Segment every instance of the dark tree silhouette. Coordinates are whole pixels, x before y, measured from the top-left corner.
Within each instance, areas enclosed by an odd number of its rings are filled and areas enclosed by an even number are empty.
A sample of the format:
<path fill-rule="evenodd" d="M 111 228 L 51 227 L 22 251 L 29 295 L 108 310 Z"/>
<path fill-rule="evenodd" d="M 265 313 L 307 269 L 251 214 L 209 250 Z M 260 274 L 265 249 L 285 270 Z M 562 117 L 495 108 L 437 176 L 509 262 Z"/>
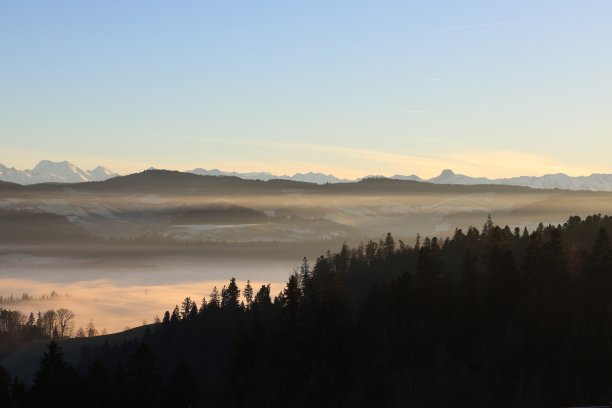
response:
<path fill-rule="evenodd" d="M 221 307 L 221 299 L 220 295 L 216 286 L 215 286 L 210 294 L 210 299 L 208 305 L 209 309 L 217 309 Z"/>
<path fill-rule="evenodd" d="M 182 360 L 174 370 L 169 381 L 168 394 L 169 399 L 167 406 L 182 408 L 194 407 L 198 406 L 200 396 L 198 388 L 193 375 L 188 365 Z"/>
<path fill-rule="evenodd" d="M 180 312 L 177 304 L 175 307 L 170 318 L 170 322 L 178 322 L 181 318 Z"/>
<path fill-rule="evenodd" d="M 181 311 L 165 312 L 164 323 L 145 330 L 141 339 L 94 346 L 81 353 L 80 378 L 64 360 L 56 342 L 51 342 L 29 391 L 18 381 L 11 382 L 0 368 L 0 400 L 14 406 L 68 406 L 72 405 L 103 406 L 232 406 L 351 407 L 355 406 L 544 407 L 603 405 L 612 398 L 612 247 L 612 218 L 598 215 L 585 218 L 571 217 L 564 225 L 539 225 L 533 232 L 496 226 L 489 216 L 481 234 L 476 228 L 456 229 L 451 239 L 417 238 L 414 247 L 396 241 L 391 234 L 352 248 L 343 244 L 338 253 L 321 255 L 311 269 L 306 260 L 289 277 L 284 289 L 272 300 L 270 285 L 262 285 L 255 295 L 244 292 L 247 307 L 240 306 L 240 292 L 233 278 L 220 294 L 216 289 L 198 311 L 190 298 Z M 42 334 L 46 327 L 44 313 L 36 319 L 6 311 L 0 315 L 0 335 L 16 339 L 35 326 Z"/>
<path fill-rule="evenodd" d="M 225 309 L 234 309 L 234 310 L 238 309 L 240 305 L 239 303 L 240 291 L 236 283 L 235 278 L 231 278 L 230 282 L 228 286 L 223 288 L 221 294 L 221 307 Z"/>
<path fill-rule="evenodd" d="M 132 355 L 127 363 L 125 376 L 128 393 L 128 400 L 131 406 L 144 406 L 148 407 L 161 406 L 162 386 L 161 374 L 158 367 L 156 357 L 145 343 L 141 343 Z"/>
<path fill-rule="evenodd" d="M 40 361 L 39 367 L 36 373 L 32 387 L 32 399 L 35 406 L 62 407 L 76 406 L 78 405 L 74 398 L 77 381 L 76 373 L 72 367 L 65 362 L 63 352 L 56 341 L 51 341 L 48 345 L 48 349 L 43 355 Z"/>
<path fill-rule="evenodd" d="M 243 291 L 243 295 L 245 299 L 247 308 L 250 308 L 251 304 L 253 300 L 253 289 L 250 283 L 250 280 L 247 280 L 247 282 Z"/>
<path fill-rule="evenodd" d="M 190 297 L 186 297 L 183 301 L 181 305 L 180 312 L 180 317 L 182 320 L 186 320 L 189 316 L 191 312 L 192 306 L 192 301 Z"/>
<path fill-rule="evenodd" d="M 0 406 L 4 407 L 8 407 L 10 402 L 11 384 L 11 379 L 10 375 L 2 365 L 0 365 Z"/>
<path fill-rule="evenodd" d="M 108 407 L 112 406 L 113 398 L 113 391 L 106 366 L 100 361 L 100 360 L 96 359 L 91 363 L 88 369 L 84 384 L 85 398 L 83 404 L 89 407 Z"/>

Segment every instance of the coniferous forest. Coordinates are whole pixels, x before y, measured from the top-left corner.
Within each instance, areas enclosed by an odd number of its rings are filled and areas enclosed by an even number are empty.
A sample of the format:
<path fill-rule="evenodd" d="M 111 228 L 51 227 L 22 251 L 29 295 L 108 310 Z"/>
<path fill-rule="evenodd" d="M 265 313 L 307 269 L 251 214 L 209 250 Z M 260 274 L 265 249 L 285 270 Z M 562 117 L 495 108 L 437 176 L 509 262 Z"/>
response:
<path fill-rule="evenodd" d="M 196 300 L 186 298 L 182 304 L 168 310 L 161 321 L 148 327 L 141 339 L 83 348 L 77 365 L 68 364 L 62 354 L 61 343 L 50 342 L 31 385 L 0 368 L 0 406 L 13 407 L 248 407 L 559 407 L 609 403 L 612 396 L 612 217 L 596 215 L 584 219 L 574 216 L 562 225 L 540 225 L 532 231 L 496 226 L 489 218 L 481 229 L 456 230 L 451 239 L 419 238 L 411 244 L 395 240 L 392 235 L 351 248 L 345 245 L 336 253 L 329 252 L 310 263 L 306 259 L 290 276 L 281 294 L 270 293 L 270 285 L 238 287 L 234 279 L 221 289 Z"/>

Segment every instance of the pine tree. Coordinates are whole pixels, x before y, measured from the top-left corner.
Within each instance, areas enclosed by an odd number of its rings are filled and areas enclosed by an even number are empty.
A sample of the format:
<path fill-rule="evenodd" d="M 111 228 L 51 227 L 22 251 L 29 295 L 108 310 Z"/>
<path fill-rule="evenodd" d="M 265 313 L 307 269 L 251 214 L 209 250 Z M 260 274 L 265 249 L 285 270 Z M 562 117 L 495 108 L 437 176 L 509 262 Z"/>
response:
<path fill-rule="evenodd" d="M 186 297 L 183 301 L 181 305 L 180 314 L 182 320 L 186 320 L 188 317 L 191 311 L 192 306 L 192 302 L 190 297 Z"/>
<path fill-rule="evenodd" d="M 207 304 L 206 299 L 207 298 L 203 297 L 201 305 L 198 311 L 198 314 L 201 315 L 205 312 L 207 308 Z"/>
<path fill-rule="evenodd" d="M 48 345 L 47 350 L 43 355 L 40 361 L 39 367 L 35 374 L 34 382 L 32 386 L 32 396 L 36 406 L 59 407 L 74 406 L 75 402 L 72 397 L 76 384 L 76 374 L 72 368 L 65 362 L 63 352 L 56 341 L 52 340 Z"/>
<path fill-rule="evenodd" d="M 94 337 L 99 335 L 99 333 L 97 329 L 96 329 L 94 325 L 93 320 L 89 320 L 91 321 L 88 323 L 85 332 L 86 330 L 87 337 Z"/>
<path fill-rule="evenodd" d="M 249 281 L 248 279 L 245 287 L 243 291 L 243 295 L 246 302 L 246 307 L 250 309 L 251 304 L 253 301 L 253 289 L 250 283 L 250 279 Z"/>
<path fill-rule="evenodd" d="M 30 314 L 26 323 L 26 326 L 31 327 L 33 327 L 35 324 L 35 318 L 33 313 L 30 313 Z"/>
<path fill-rule="evenodd" d="M 271 305 L 270 285 L 269 284 L 267 285 L 262 285 L 255 297 L 254 302 L 258 307 L 264 307 L 270 305 Z"/>
<path fill-rule="evenodd" d="M 311 273 L 310 266 L 306 257 L 304 257 L 300 266 L 299 273 L 299 282 L 302 289 L 303 289 L 307 286 L 309 281 L 311 278 Z"/>
<path fill-rule="evenodd" d="M 387 258 L 393 255 L 393 254 L 395 250 L 395 241 L 391 234 L 392 233 L 387 233 L 384 243 L 384 253 Z"/>
<path fill-rule="evenodd" d="M 296 315 L 302 296 L 302 292 L 299 286 L 298 281 L 298 277 L 296 274 L 292 274 L 289 279 L 285 288 L 281 293 L 279 297 L 280 304 L 282 309 L 294 317 Z"/>
<path fill-rule="evenodd" d="M 239 308 L 239 301 L 240 291 L 236 283 L 235 278 L 231 278 L 230 282 L 228 286 L 223 288 L 221 295 L 221 307 L 224 309 L 230 309 L 235 310 Z"/>
<path fill-rule="evenodd" d="M 487 220 L 484 225 L 482 231 L 482 235 L 483 237 L 487 237 L 492 230 L 494 226 L 492 219 L 491 214 L 488 214 Z"/>
<path fill-rule="evenodd" d="M 529 233 L 526 227 L 524 227 L 521 238 L 526 240 L 527 239 L 529 238 Z"/>
<path fill-rule="evenodd" d="M 221 304 L 221 301 L 219 293 L 217 287 L 215 286 L 210 294 L 210 299 L 208 305 L 209 309 L 216 309 L 220 308 Z"/>
<path fill-rule="evenodd" d="M 188 318 L 190 320 L 194 320 L 197 318 L 198 314 L 198 310 L 197 306 L 195 302 L 192 302 L 191 309 Z"/>
<path fill-rule="evenodd" d="M 350 259 L 350 250 L 347 244 L 344 242 L 339 253 L 333 257 L 333 262 L 335 266 L 336 271 L 342 274 L 346 273 L 348 271 Z"/>
<path fill-rule="evenodd" d="M 170 318 L 170 322 L 177 322 L 181 319 L 178 305 L 175 305 L 175 307 Z"/>

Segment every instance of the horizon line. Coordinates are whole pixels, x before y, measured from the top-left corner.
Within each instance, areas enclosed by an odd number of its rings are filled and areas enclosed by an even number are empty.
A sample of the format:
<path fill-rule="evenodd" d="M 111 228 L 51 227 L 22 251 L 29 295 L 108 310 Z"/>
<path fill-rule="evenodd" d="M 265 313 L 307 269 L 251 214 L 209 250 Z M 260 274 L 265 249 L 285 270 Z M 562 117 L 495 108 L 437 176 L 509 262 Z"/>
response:
<path fill-rule="evenodd" d="M 337 176 L 333 173 L 328 173 L 311 170 L 280 174 L 265 170 L 245 171 L 223 170 L 216 167 L 209 168 L 197 167 L 191 169 L 181 170 L 164 166 L 159 167 L 153 166 L 139 170 L 122 173 L 116 172 L 105 165 L 99 164 L 91 169 L 84 169 L 68 160 L 55 161 L 46 159 L 39 160 L 37 165 L 43 162 L 49 162 L 53 164 L 66 164 L 71 165 L 86 173 L 94 170 L 99 167 L 106 169 L 116 176 L 125 176 L 133 174 L 138 174 L 150 170 L 179 171 L 177 172 L 196 174 L 195 171 L 200 170 L 208 172 L 213 172 L 226 173 L 221 175 L 235 176 L 238 177 L 260 173 L 261 174 L 269 175 L 271 179 L 277 179 L 290 178 L 303 175 L 314 175 L 334 178 L 341 182 L 354 182 L 370 178 L 386 178 L 391 179 L 395 177 L 415 177 L 422 181 L 429 181 L 440 177 L 446 173 L 451 173 L 455 176 L 462 176 L 474 179 L 485 179 L 490 181 L 505 180 L 526 177 L 540 178 L 547 176 L 561 175 L 572 178 L 583 178 L 600 175 L 608 175 L 612 176 L 612 171 L 608 172 L 593 172 L 589 174 L 570 175 L 570 174 L 563 172 L 544 173 L 540 175 L 528 175 L 524 174 L 512 176 L 499 177 L 481 176 L 474 176 L 462 173 L 458 173 L 448 167 L 441 170 L 437 175 L 427 178 L 422 177 L 414 173 L 410 174 L 397 172 L 391 175 L 379 174 L 372 173 L 353 178 Z M 32 172 L 36 165 L 30 169 L 19 169 L 7 166 L 0 162 L 0 166 L 4 166 L 8 170 L 13 170 L 22 173 Z"/>

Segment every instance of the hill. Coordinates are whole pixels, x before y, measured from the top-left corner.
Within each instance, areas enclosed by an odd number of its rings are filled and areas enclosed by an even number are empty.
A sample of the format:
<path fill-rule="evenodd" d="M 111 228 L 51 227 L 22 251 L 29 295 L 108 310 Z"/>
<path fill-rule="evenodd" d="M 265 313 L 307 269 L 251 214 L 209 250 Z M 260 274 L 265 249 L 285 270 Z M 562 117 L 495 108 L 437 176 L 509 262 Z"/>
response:
<path fill-rule="evenodd" d="M 268 286 L 238 288 L 234 279 L 199 304 L 187 297 L 181 306 L 165 313 L 162 322 L 144 329 L 102 339 L 70 340 L 59 344 L 67 350 L 64 358 L 52 343 L 38 369 L 46 371 L 50 354 L 54 357 L 56 398 L 67 398 L 70 391 L 82 398 L 93 398 L 103 406 L 122 406 L 145 401 L 147 406 L 166 406 L 180 402 L 182 406 L 334 406 L 338 407 L 414 405 L 427 406 L 573 406 L 602 405 L 612 394 L 612 376 L 608 369 L 612 354 L 608 341 L 612 328 L 609 312 L 612 301 L 612 217 L 595 215 L 582 219 L 573 215 L 562 225 L 540 225 L 532 231 L 498 227 L 489 219 L 481 229 L 457 230 L 452 239 L 425 238 L 410 246 L 388 234 L 386 238 L 318 257 L 312 268 L 305 259 L 301 267 L 289 276 L 285 288 L 275 297 Z M 7 360 L 14 367 L 30 365 L 39 343 Z M 27 393 L 35 401 L 50 379 L 39 377 Z M 81 348 L 75 372 L 65 360 L 72 361 L 77 347 Z M 516 378 L 529 385 L 517 393 Z M 75 385 L 95 383 L 81 388 Z"/>
<path fill-rule="evenodd" d="M 88 233 L 78 226 L 70 222 L 66 217 L 56 214 L 41 211 L 21 210 L 0 209 L 0 243 L 6 244 L 31 243 L 58 243 L 74 241 L 87 241 L 91 238 Z"/>

